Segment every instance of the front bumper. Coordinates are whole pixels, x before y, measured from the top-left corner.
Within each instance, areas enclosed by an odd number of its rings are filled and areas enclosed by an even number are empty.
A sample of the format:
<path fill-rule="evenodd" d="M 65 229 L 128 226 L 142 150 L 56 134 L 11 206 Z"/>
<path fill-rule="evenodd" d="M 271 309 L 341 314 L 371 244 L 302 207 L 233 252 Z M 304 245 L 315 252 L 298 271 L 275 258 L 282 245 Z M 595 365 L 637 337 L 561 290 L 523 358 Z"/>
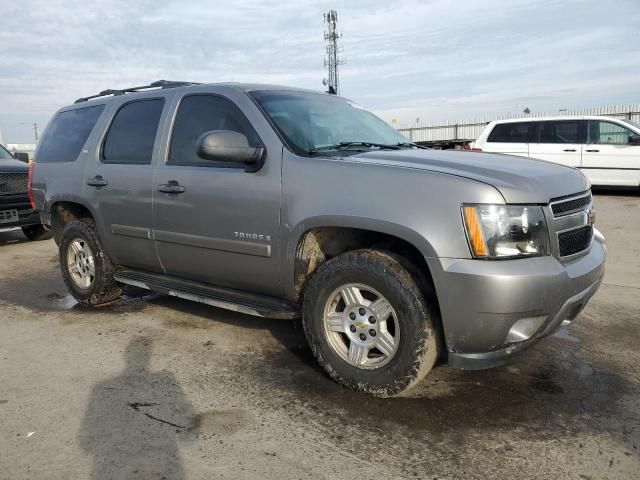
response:
<path fill-rule="evenodd" d="M 4 223 L 0 223 L 0 229 L 6 229 L 33 225 L 37 225 L 41 224 L 40 214 L 35 210 L 29 210 L 27 211 L 18 211 L 18 220 L 16 221 Z"/>
<path fill-rule="evenodd" d="M 569 262 L 562 262 L 551 256 L 515 260 L 493 261 L 435 258 L 427 259 L 437 292 L 447 347 L 449 352 L 448 361 L 451 367 L 471 369 L 490 368 L 504 363 L 510 358 L 560 328 L 565 320 L 571 321 L 577 316 L 597 290 L 603 277 L 606 249 L 602 235 L 596 231 L 590 250 L 585 254 Z M 519 325 L 528 324 L 534 328 L 520 337 L 513 335 Z"/>
<path fill-rule="evenodd" d="M 31 208 L 31 206 L 27 192 L 19 193 L 4 194 L 0 195 L 0 211 L 11 210 L 16 210 L 18 213 L 18 219 L 12 222 L 0 223 L 0 229 L 20 227 L 32 225 L 36 225 L 41 223 L 40 216 L 37 210 Z"/>

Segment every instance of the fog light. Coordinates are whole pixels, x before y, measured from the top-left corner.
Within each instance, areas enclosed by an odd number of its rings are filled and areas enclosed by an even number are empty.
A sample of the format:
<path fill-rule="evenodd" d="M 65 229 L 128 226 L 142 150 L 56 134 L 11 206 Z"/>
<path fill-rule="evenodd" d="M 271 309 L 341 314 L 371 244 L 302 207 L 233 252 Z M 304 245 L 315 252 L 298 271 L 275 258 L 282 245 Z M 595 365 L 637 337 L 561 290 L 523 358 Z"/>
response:
<path fill-rule="evenodd" d="M 537 316 L 535 317 L 526 317 L 519 320 L 513 324 L 509 331 L 506 339 L 506 343 L 515 343 L 524 341 L 532 337 L 540 328 L 546 320 L 548 316 Z"/>

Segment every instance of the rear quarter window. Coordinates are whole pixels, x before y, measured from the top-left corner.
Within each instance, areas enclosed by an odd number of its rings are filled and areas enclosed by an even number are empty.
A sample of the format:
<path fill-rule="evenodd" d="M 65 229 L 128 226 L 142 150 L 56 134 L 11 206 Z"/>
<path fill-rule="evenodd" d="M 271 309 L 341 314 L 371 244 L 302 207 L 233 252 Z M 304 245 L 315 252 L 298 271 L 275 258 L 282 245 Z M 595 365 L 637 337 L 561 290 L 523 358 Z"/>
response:
<path fill-rule="evenodd" d="M 515 123 L 508 123 L 496 124 L 490 134 L 487 140 L 488 142 L 505 143 L 526 143 L 531 142 L 534 136 L 534 126 L 532 122 L 519 122 Z"/>
<path fill-rule="evenodd" d="M 72 162 L 76 160 L 101 114 L 104 109 L 104 105 L 93 106 L 60 112 L 55 116 L 41 139 L 36 159 L 37 163 L 64 162 Z"/>

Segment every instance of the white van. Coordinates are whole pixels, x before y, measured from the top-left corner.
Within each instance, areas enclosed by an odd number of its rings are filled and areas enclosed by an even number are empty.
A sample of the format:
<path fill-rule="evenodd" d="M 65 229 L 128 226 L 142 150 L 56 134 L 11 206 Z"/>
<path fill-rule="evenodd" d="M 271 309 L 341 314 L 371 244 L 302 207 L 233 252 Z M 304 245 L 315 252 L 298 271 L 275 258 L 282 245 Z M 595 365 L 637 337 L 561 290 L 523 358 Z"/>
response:
<path fill-rule="evenodd" d="M 640 125 L 629 120 L 600 116 L 563 116 L 494 121 L 488 124 L 476 141 L 470 145 L 473 150 L 495 153 L 503 153 L 541 159 L 581 169 L 593 185 L 640 187 Z"/>

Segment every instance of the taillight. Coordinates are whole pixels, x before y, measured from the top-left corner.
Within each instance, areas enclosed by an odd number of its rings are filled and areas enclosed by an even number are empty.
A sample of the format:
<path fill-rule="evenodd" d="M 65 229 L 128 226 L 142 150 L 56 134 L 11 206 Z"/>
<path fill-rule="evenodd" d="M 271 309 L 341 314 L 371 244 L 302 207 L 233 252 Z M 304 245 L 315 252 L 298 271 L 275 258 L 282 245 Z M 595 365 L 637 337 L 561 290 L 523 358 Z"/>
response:
<path fill-rule="evenodd" d="M 28 179 L 28 196 L 31 206 L 32 209 L 35 209 L 36 207 L 35 197 L 33 191 L 33 177 L 35 164 L 36 163 L 32 162 L 29 164 Z"/>

